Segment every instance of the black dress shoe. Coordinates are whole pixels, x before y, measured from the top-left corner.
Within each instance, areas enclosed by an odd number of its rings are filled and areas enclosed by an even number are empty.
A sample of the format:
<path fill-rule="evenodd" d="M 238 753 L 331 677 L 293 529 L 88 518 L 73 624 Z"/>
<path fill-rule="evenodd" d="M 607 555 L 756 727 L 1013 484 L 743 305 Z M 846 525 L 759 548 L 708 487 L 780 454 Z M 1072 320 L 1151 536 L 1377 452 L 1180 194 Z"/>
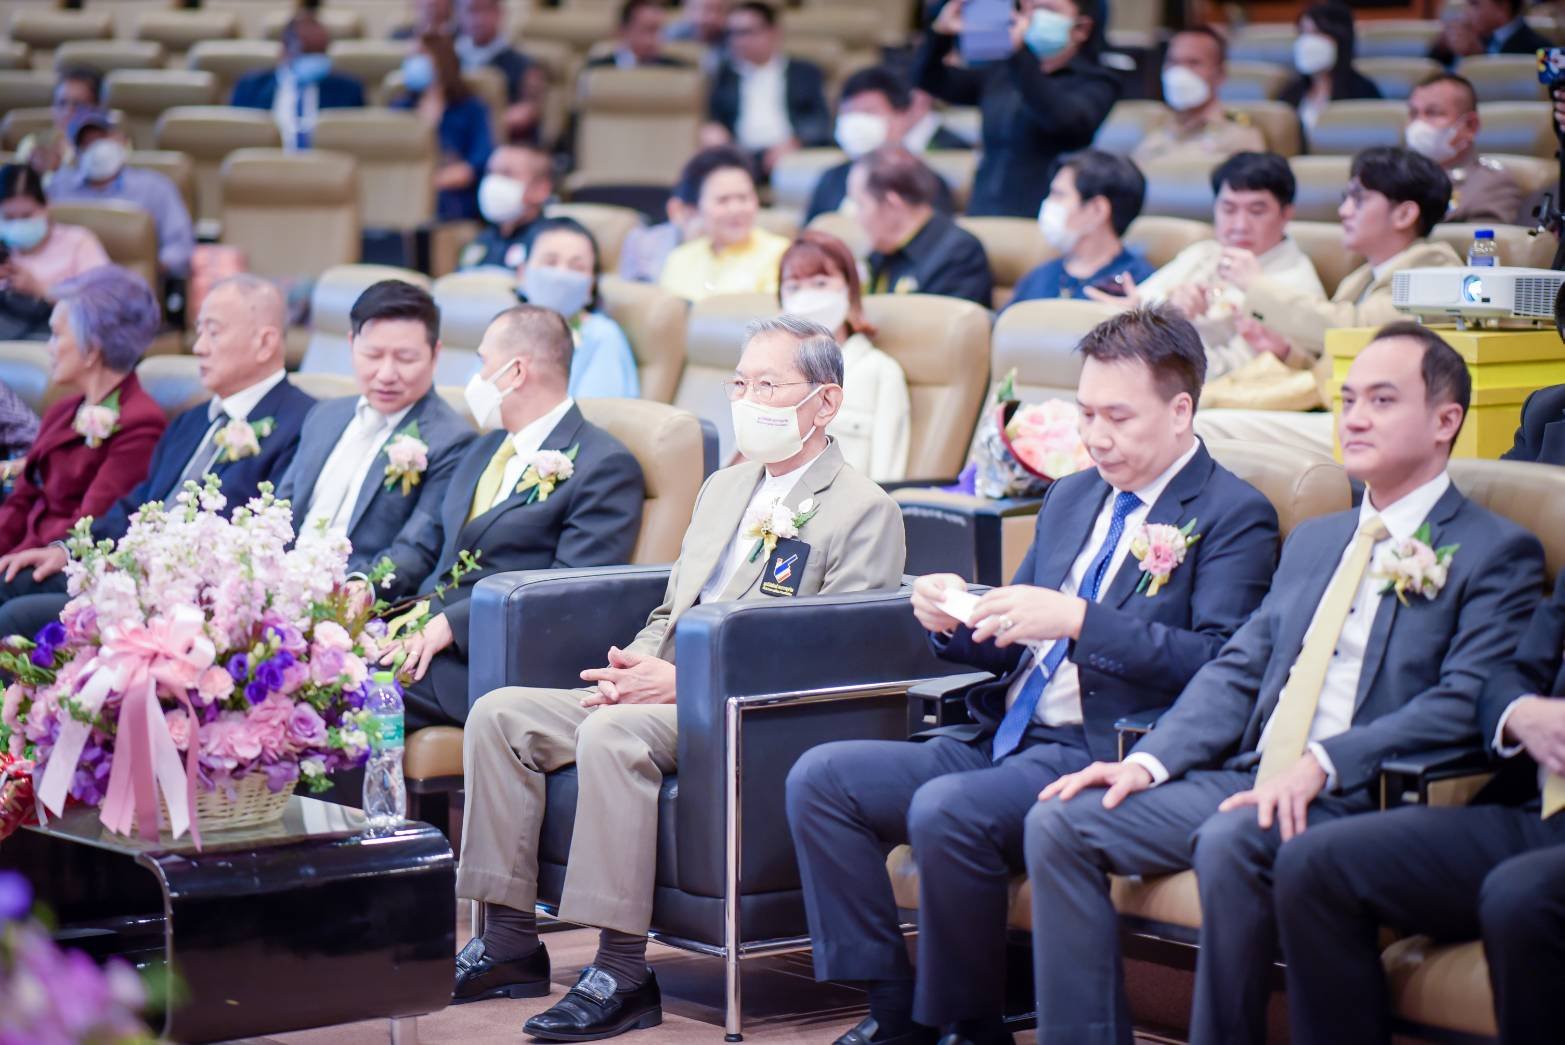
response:
<path fill-rule="evenodd" d="M 552 1008 L 526 1021 L 523 1032 L 545 1041 L 581 1042 L 610 1038 L 628 1030 L 650 1028 L 661 1024 L 661 993 L 654 975 L 649 969 L 647 980 L 630 991 L 620 992 L 618 982 L 613 975 L 595 966 L 587 966 L 582 972 L 575 986 Z"/>
<path fill-rule="evenodd" d="M 972 1021 L 965 1024 L 948 1026 L 943 1029 L 938 1041 L 938 1045 L 1014 1045 L 1014 1038 L 1002 1020 Z"/>
<path fill-rule="evenodd" d="M 907 1031 L 897 1035 L 884 1035 L 878 1022 L 873 1016 L 867 1016 L 864 1020 L 837 1039 L 834 1045 L 934 1045 L 938 1036 L 933 1029 L 918 1023 L 911 1023 Z"/>
<path fill-rule="evenodd" d="M 483 940 L 475 937 L 459 953 L 456 960 L 456 974 L 452 1004 L 460 1004 L 489 998 L 504 997 L 515 999 L 545 997 L 550 991 L 550 963 L 546 949 L 541 943 L 535 951 L 523 958 L 507 961 L 496 961 L 486 955 Z"/>

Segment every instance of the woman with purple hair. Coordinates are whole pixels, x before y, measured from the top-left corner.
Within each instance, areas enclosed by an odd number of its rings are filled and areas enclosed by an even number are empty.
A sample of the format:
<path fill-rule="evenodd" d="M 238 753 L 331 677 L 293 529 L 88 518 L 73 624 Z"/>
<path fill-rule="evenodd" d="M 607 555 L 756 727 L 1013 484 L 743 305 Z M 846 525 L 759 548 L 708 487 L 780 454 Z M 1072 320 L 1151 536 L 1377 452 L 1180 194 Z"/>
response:
<path fill-rule="evenodd" d="M 167 423 L 161 408 L 140 385 L 133 371 L 161 326 L 161 312 L 152 292 L 140 277 L 116 265 L 101 266 L 56 286 L 50 325 L 51 385 L 68 390 L 45 412 L 36 441 L 17 471 L 15 489 L 0 507 L 0 576 L 13 573 L 12 553 L 46 545 L 63 537 L 81 516 L 100 514 L 145 477 L 156 445 Z"/>

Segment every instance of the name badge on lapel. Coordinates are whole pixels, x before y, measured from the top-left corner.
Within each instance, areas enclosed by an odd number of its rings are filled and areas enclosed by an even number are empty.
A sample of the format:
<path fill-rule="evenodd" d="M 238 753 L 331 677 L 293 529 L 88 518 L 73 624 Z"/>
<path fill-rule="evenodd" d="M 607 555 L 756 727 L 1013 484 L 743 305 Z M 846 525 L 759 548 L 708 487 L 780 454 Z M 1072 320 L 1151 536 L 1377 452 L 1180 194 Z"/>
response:
<path fill-rule="evenodd" d="M 798 588 L 803 578 L 810 550 L 808 545 L 796 539 L 783 539 L 778 541 L 763 570 L 760 586 L 761 593 L 773 597 L 792 597 L 798 595 Z"/>

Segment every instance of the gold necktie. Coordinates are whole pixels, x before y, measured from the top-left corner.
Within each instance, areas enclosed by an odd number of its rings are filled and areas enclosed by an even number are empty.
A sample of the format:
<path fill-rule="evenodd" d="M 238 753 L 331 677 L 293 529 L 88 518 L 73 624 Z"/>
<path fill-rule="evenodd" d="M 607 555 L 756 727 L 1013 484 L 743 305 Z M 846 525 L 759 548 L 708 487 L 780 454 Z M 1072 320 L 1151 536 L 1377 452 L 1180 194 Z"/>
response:
<path fill-rule="evenodd" d="M 1261 783 L 1290 769 L 1304 753 L 1330 661 L 1371 558 L 1374 544 L 1389 535 L 1384 522 L 1375 516 L 1361 526 L 1345 560 L 1336 572 L 1315 613 L 1300 653 L 1291 670 L 1275 708 L 1258 772 L 1257 783 Z"/>
<path fill-rule="evenodd" d="M 1548 772 L 1544 782 L 1542 801 L 1542 818 L 1547 819 L 1565 807 L 1565 778 L 1556 773 Z"/>
<path fill-rule="evenodd" d="M 514 442 L 508 434 L 500 444 L 477 482 L 470 512 L 468 518 L 469 522 L 493 508 L 500 499 L 503 492 L 501 488 L 502 481 L 507 464 L 517 453 Z"/>

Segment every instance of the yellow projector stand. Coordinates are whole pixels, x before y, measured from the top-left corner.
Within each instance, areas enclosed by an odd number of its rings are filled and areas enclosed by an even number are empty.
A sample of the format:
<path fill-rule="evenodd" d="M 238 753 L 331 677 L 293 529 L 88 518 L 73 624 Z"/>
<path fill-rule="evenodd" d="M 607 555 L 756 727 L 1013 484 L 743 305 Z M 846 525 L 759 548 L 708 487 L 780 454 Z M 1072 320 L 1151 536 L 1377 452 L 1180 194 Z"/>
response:
<path fill-rule="evenodd" d="M 1472 406 L 1452 454 L 1457 457 L 1496 459 L 1511 447 L 1526 396 L 1540 387 L 1565 383 L 1565 346 L 1555 329 L 1519 330 L 1460 330 L 1454 327 L 1431 327 L 1465 359 L 1473 382 Z M 1332 407 L 1334 416 L 1340 416 L 1342 383 L 1355 356 L 1371 341 L 1376 327 L 1337 328 L 1326 333 L 1325 347 L 1332 360 Z"/>

